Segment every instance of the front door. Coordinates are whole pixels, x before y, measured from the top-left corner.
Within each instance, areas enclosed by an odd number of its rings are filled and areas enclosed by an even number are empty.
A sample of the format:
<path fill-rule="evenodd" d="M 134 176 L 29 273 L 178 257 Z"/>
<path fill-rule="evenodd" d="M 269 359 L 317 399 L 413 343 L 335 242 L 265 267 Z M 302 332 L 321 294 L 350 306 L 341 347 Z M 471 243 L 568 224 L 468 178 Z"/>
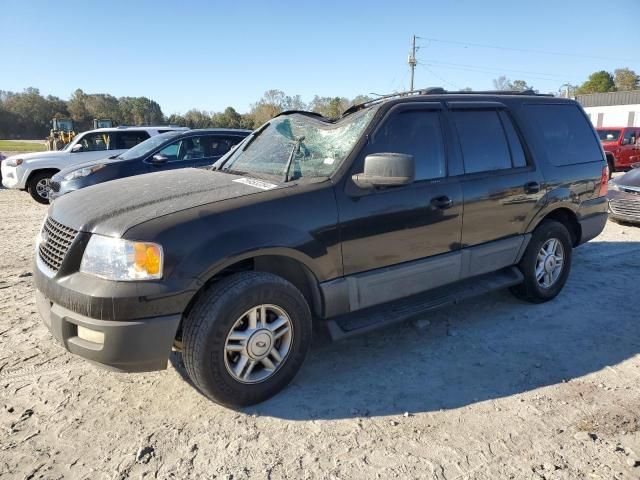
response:
<path fill-rule="evenodd" d="M 617 157 L 617 167 L 622 168 L 629 168 L 632 164 L 637 162 L 639 153 L 640 153 L 639 146 L 637 145 L 638 133 L 635 129 L 631 128 L 623 129 L 623 136 L 621 140 L 620 148 Z"/>
<path fill-rule="evenodd" d="M 414 155 L 416 165 L 416 181 L 410 185 L 380 189 L 360 190 L 348 177 L 346 188 L 337 192 L 341 231 L 344 271 L 346 276 L 390 267 L 400 273 L 405 266 L 414 273 L 412 262 L 459 250 L 462 224 L 462 193 L 459 181 L 447 175 L 447 157 L 446 134 L 442 113 L 442 104 L 435 102 L 398 105 L 391 109 L 370 137 L 368 142 L 354 164 L 350 175 L 362 172 L 365 155 L 376 153 L 402 153 Z M 385 277 L 381 276 L 379 285 L 385 285 Z M 403 296 L 401 292 L 389 292 L 394 296 Z M 387 286 L 392 290 L 395 284 L 391 283 Z"/>

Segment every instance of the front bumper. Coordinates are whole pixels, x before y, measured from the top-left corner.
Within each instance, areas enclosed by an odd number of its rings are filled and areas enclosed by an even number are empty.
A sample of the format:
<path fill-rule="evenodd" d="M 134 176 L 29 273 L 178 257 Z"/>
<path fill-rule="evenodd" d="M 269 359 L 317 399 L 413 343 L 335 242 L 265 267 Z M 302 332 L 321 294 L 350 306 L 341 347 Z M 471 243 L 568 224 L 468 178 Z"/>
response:
<path fill-rule="evenodd" d="M 40 291 L 36 291 L 36 299 L 37 307 L 45 325 L 54 337 L 58 341 L 70 352 L 114 370 L 126 372 L 140 372 L 166 369 L 172 346 L 181 318 L 180 314 L 147 318 L 131 321 L 100 320 L 81 315 L 52 302 Z M 93 337 L 98 337 L 98 341 L 90 341 L 80 331 L 84 328 L 93 333 Z"/>
<path fill-rule="evenodd" d="M 633 223 L 640 223 L 640 193 L 635 193 L 623 191 L 610 190 L 608 194 L 609 202 L 609 214 L 613 219 L 624 222 Z"/>

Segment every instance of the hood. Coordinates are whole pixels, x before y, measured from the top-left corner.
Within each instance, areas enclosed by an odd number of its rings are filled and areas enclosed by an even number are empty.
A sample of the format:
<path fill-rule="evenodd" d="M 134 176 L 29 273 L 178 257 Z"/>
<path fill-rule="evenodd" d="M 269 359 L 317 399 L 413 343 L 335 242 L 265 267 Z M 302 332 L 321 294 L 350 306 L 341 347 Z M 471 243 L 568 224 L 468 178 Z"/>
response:
<path fill-rule="evenodd" d="M 35 152 L 31 153 L 17 154 L 6 158 L 9 159 L 15 159 L 20 158 L 26 161 L 41 159 L 56 158 L 66 157 L 70 153 L 66 151 L 43 151 L 41 152 Z"/>
<path fill-rule="evenodd" d="M 116 158 L 112 159 L 106 157 L 99 160 L 94 160 L 72 165 L 66 168 L 55 174 L 52 178 L 56 181 L 62 181 L 63 177 L 67 174 L 71 172 L 82 168 L 91 167 L 100 164 L 107 164 L 131 161 Z"/>
<path fill-rule="evenodd" d="M 614 179 L 613 182 L 618 185 L 623 186 L 640 187 L 640 168 L 633 168 L 633 169 L 621 176 Z"/>
<path fill-rule="evenodd" d="M 66 226 L 82 231 L 121 237 L 129 228 L 155 218 L 190 208 L 243 196 L 263 193 L 267 190 L 284 187 L 284 184 L 250 178 L 202 169 L 188 168 L 153 173 L 129 177 L 84 188 L 56 199 L 50 207 L 49 214 L 52 218 Z"/>

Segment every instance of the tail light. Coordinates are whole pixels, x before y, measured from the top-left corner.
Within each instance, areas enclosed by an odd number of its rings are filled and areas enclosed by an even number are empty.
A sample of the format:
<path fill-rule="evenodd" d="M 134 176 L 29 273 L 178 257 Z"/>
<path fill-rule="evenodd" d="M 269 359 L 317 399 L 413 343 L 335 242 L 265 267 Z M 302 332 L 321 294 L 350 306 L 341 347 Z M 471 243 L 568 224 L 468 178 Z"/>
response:
<path fill-rule="evenodd" d="M 608 165 L 606 165 L 602 170 L 600 187 L 598 196 L 601 197 L 606 196 L 608 192 L 609 169 Z"/>

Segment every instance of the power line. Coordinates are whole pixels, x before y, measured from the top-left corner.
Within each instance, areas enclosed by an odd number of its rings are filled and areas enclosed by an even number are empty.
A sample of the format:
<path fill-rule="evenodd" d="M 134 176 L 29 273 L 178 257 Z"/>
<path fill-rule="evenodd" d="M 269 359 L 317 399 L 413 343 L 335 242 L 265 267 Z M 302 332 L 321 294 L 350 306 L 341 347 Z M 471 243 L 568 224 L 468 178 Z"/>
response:
<path fill-rule="evenodd" d="M 616 58 L 603 56 L 589 55 L 574 53 L 559 52 L 539 50 L 491 45 L 465 42 L 423 37 L 417 37 L 430 42 L 435 42 L 468 47 L 486 48 L 507 51 L 511 51 L 536 54 L 556 56 L 575 57 L 597 59 L 612 60 L 635 63 L 638 60 Z"/>
<path fill-rule="evenodd" d="M 478 73 L 482 73 L 494 75 L 502 75 L 506 71 L 499 69 L 471 68 L 462 66 L 444 65 L 432 63 L 433 62 L 421 63 L 419 61 L 419 65 L 428 66 L 447 69 Z M 565 81 L 570 79 L 566 77 L 553 78 L 528 74 L 527 77 L 529 79 L 533 79 L 553 82 L 554 81 L 558 81 L 558 78 L 560 78 Z"/>
<path fill-rule="evenodd" d="M 459 90 L 461 89 L 461 87 L 452 82 L 445 79 L 439 75 L 434 71 L 426 66 L 425 64 L 421 63 L 418 64 L 424 68 L 424 69 L 428 71 L 434 76 L 446 84 L 447 84 Z"/>
<path fill-rule="evenodd" d="M 460 64 L 456 63 L 435 61 L 430 61 L 429 63 L 434 65 L 449 66 L 467 67 L 469 68 L 499 71 L 527 74 L 554 77 L 562 79 L 567 79 L 568 75 L 550 73 L 542 72 L 538 72 L 505 68 L 490 67 L 479 65 Z"/>

